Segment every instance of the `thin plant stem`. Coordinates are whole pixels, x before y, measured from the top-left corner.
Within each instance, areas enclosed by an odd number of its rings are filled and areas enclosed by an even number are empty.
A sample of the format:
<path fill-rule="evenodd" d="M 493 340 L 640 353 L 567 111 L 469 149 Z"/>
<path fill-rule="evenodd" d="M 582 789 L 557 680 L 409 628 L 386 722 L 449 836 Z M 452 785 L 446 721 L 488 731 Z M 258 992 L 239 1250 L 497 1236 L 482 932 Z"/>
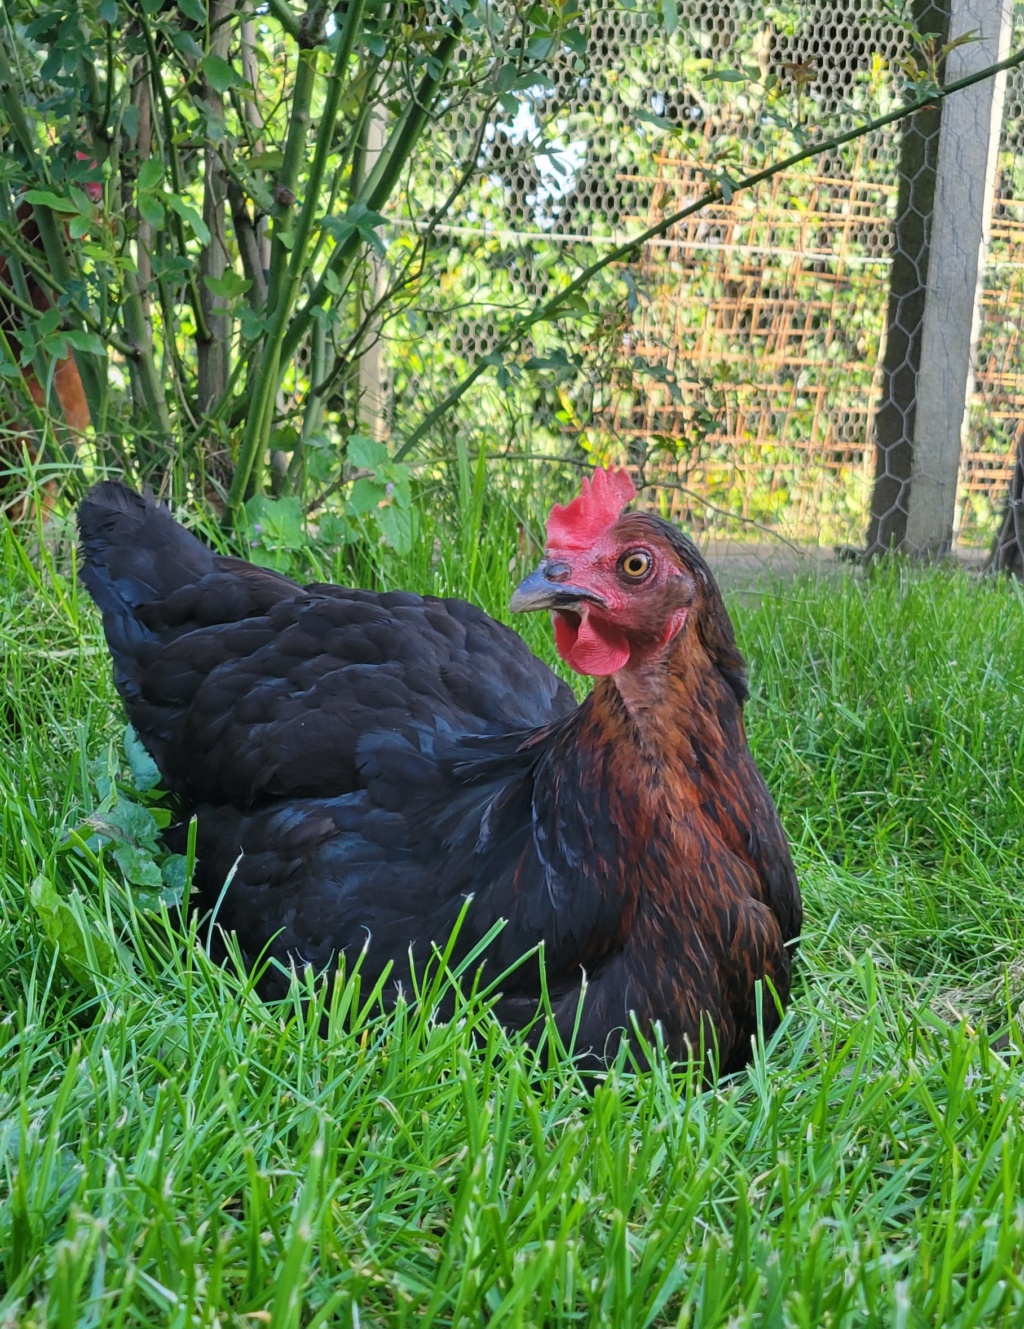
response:
<path fill-rule="evenodd" d="M 146 408 L 157 427 L 168 437 L 172 434 L 172 426 L 160 376 L 155 363 L 150 325 L 145 313 L 137 273 L 128 269 L 125 274 L 125 296 L 123 304 L 123 315 L 131 346 L 130 357 L 138 376 Z"/>
<path fill-rule="evenodd" d="M 164 158 L 168 165 L 172 192 L 179 196 L 184 193 L 180 160 L 174 131 L 172 110 L 165 83 L 158 73 L 160 64 L 153 33 L 144 16 L 140 15 L 141 22 L 149 57 L 154 89 L 160 106 L 164 132 Z M 196 324 L 196 336 L 200 342 L 209 338 L 210 334 L 207 325 L 195 271 L 190 268 L 186 280 L 189 301 Z M 187 257 L 187 242 L 182 218 L 174 210 L 170 210 L 169 221 L 177 242 L 179 255 L 183 259 Z"/>
<path fill-rule="evenodd" d="M 226 522 L 233 523 L 249 488 L 259 454 L 266 447 L 272 423 L 274 398 L 277 389 L 287 320 L 304 275 L 307 249 L 328 159 L 343 86 L 343 75 L 352 53 L 361 22 L 364 0 L 353 0 L 347 9 L 329 82 L 303 205 L 296 222 L 286 277 L 275 284 L 272 268 L 268 306 L 270 321 L 255 376 L 255 397 L 254 408 L 247 422 L 225 512 Z M 305 134 L 289 138 L 289 144 L 296 154 L 304 146 Z M 312 52 L 308 61 L 311 72 L 315 73 L 314 57 Z"/>
<path fill-rule="evenodd" d="M 436 96 L 461 34 L 462 24 L 458 22 L 439 44 L 433 59 L 433 72 L 424 75 L 415 93 L 399 118 L 362 192 L 361 200 L 370 211 L 379 211 L 387 201 L 427 122 Z M 282 347 L 283 357 L 286 361 L 297 348 L 309 325 L 314 309 L 322 305 L 328 294 L 328 273 L 337 278 L 363 239 L 358 231 L 354 230 L 336 248 L 305 304 L 292 321 Z"/>

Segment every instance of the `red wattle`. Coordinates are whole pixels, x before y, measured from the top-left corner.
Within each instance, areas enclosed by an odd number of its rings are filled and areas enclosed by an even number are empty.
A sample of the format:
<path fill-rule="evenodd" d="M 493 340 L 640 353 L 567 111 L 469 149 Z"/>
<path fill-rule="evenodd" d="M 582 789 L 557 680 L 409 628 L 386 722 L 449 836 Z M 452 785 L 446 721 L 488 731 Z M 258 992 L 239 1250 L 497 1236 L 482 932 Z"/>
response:
<path fill-rule="evenodd" d="M 630 651 L 628 640 L 608 625 L 597 622 L 588 614 L 576 627 L 561 614 L 556 611 L 553 616 L 556 647 L 561 657 L 578 673 L 598 677 L 613 674 L 625 666 L 629 659 Z"/>

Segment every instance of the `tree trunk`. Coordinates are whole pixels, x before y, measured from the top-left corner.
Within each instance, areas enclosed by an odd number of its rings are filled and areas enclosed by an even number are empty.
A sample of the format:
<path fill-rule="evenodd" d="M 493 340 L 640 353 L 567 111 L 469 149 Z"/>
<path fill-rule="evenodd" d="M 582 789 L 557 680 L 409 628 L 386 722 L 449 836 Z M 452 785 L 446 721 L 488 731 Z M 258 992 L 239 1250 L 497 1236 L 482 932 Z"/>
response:
<path fill-rule="evenodd" d="M 903 545 L 906 536 L 912 468 L 916 402 L 928 268 L 929 245 L 935 193 L 941 106 L 925 107 L 904 122 L 900 154 L 897 211 L 893 231 L 894 254 L 891 272 L 881 404 L 876 416 L 876 463 L 867 546 L 869 558 Z M 912 17 L 922 35 L 933 35 L 938 45 L 945 43 L 949 28 L 949 0 L 913 0 Z"/>
<path fill-rule="evenodd" d="M 230 264 L 226 231 L 227 173 L 220 155 L 223 140 L 206 143 L 204 160 L 203 219 L 210 233 L 210 240 L 200 255 L 200 301 L 206 325 L 206 334 L 197 337 L 197 406 L 200 417 L 211 413 L 226 391 L 230 374 L 231 319 L 225 308 L 225 296 L 212 293 L 204 279 L 221 281 Z M 231 31 L 228 21 L 234 9 L 234 0 L 215 0 L 210 10 L 211 53 L 225 60 L 229 54 Z M 207 82 L 205 99 L 210 125 L 224 126 L 224 101 L 222 95 Z"/>
<path fill-rule="evenodd" d="M 1006 573 L 1024 581 L 1024 426 L 1018 431 L 1016 460 L 1003 519 L 987 564 L 990 570 Z"/>

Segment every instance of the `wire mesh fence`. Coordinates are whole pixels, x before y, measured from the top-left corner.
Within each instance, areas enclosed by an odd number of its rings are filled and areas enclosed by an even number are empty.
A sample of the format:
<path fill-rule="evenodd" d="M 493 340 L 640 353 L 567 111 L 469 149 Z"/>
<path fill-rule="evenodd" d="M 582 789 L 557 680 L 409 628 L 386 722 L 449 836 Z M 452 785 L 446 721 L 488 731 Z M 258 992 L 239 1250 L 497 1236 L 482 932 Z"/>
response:
<path fill-rule="evenodd" d="M 428 161 L 390 217 L 393 237 L 434 226 L 438 244 L 415 311 L 382 328 L 385 382 L 378 426 L 429 410 L 483 357 L 492 370 L 461 398 L 450 428 L 467 446 L 557 456 L 614 455 L 661 482 L 671 510 L 695 529 L 765 532 L 826 545 L 883 546 L 911 538 L 934 553 L 935 510 L 949 511 L 950 538 L 962 548 L 991 542 L 1012 474 L 1024 389 L 1020 318 L 1024 261 L 1024 73 L 998 80 L 828 151 L 749 190 L 730 185 L 813 138 L 826 138 L 891 110 L 928 71 L 948 80 L 1024 44 L 1024 3 L 908 4 L 905 14 L 882 2 L 772 5 L 680 0 L 630 7 L 620 1 L 594 15 L 579 49 L 555 62 L 549 81 L 468 98 L 437 128 Z M 698 197 L 717 181 L 720 197 L 594 280 L 583 307 L 531 328 L 514 355 L 494 352 L 511 319 L 557 291 L 581 268 Z M 442 223 L 433 219 L 446 190 L 468 169 L 477 177 Z M 964 303 L 973 261 L 979 295 Z"/>

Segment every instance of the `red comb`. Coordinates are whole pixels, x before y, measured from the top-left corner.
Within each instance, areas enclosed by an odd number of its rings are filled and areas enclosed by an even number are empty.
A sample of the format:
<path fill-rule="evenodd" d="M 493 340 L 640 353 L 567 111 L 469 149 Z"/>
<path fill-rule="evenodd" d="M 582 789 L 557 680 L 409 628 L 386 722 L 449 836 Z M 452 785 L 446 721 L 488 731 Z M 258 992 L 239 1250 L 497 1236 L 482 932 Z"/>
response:
<path fill-rule="evenodd" d="M 616 521 L 623 509 L 637 494 L 629 474 L 623 469 L 613 471 L 597 467 L 591 480 L 583 478 L 581 494 L 567 505 L 554 505 L 547 523 L 547 547 L 559 549 L 585 549 L 590 547 L 596 538 Z"/>

